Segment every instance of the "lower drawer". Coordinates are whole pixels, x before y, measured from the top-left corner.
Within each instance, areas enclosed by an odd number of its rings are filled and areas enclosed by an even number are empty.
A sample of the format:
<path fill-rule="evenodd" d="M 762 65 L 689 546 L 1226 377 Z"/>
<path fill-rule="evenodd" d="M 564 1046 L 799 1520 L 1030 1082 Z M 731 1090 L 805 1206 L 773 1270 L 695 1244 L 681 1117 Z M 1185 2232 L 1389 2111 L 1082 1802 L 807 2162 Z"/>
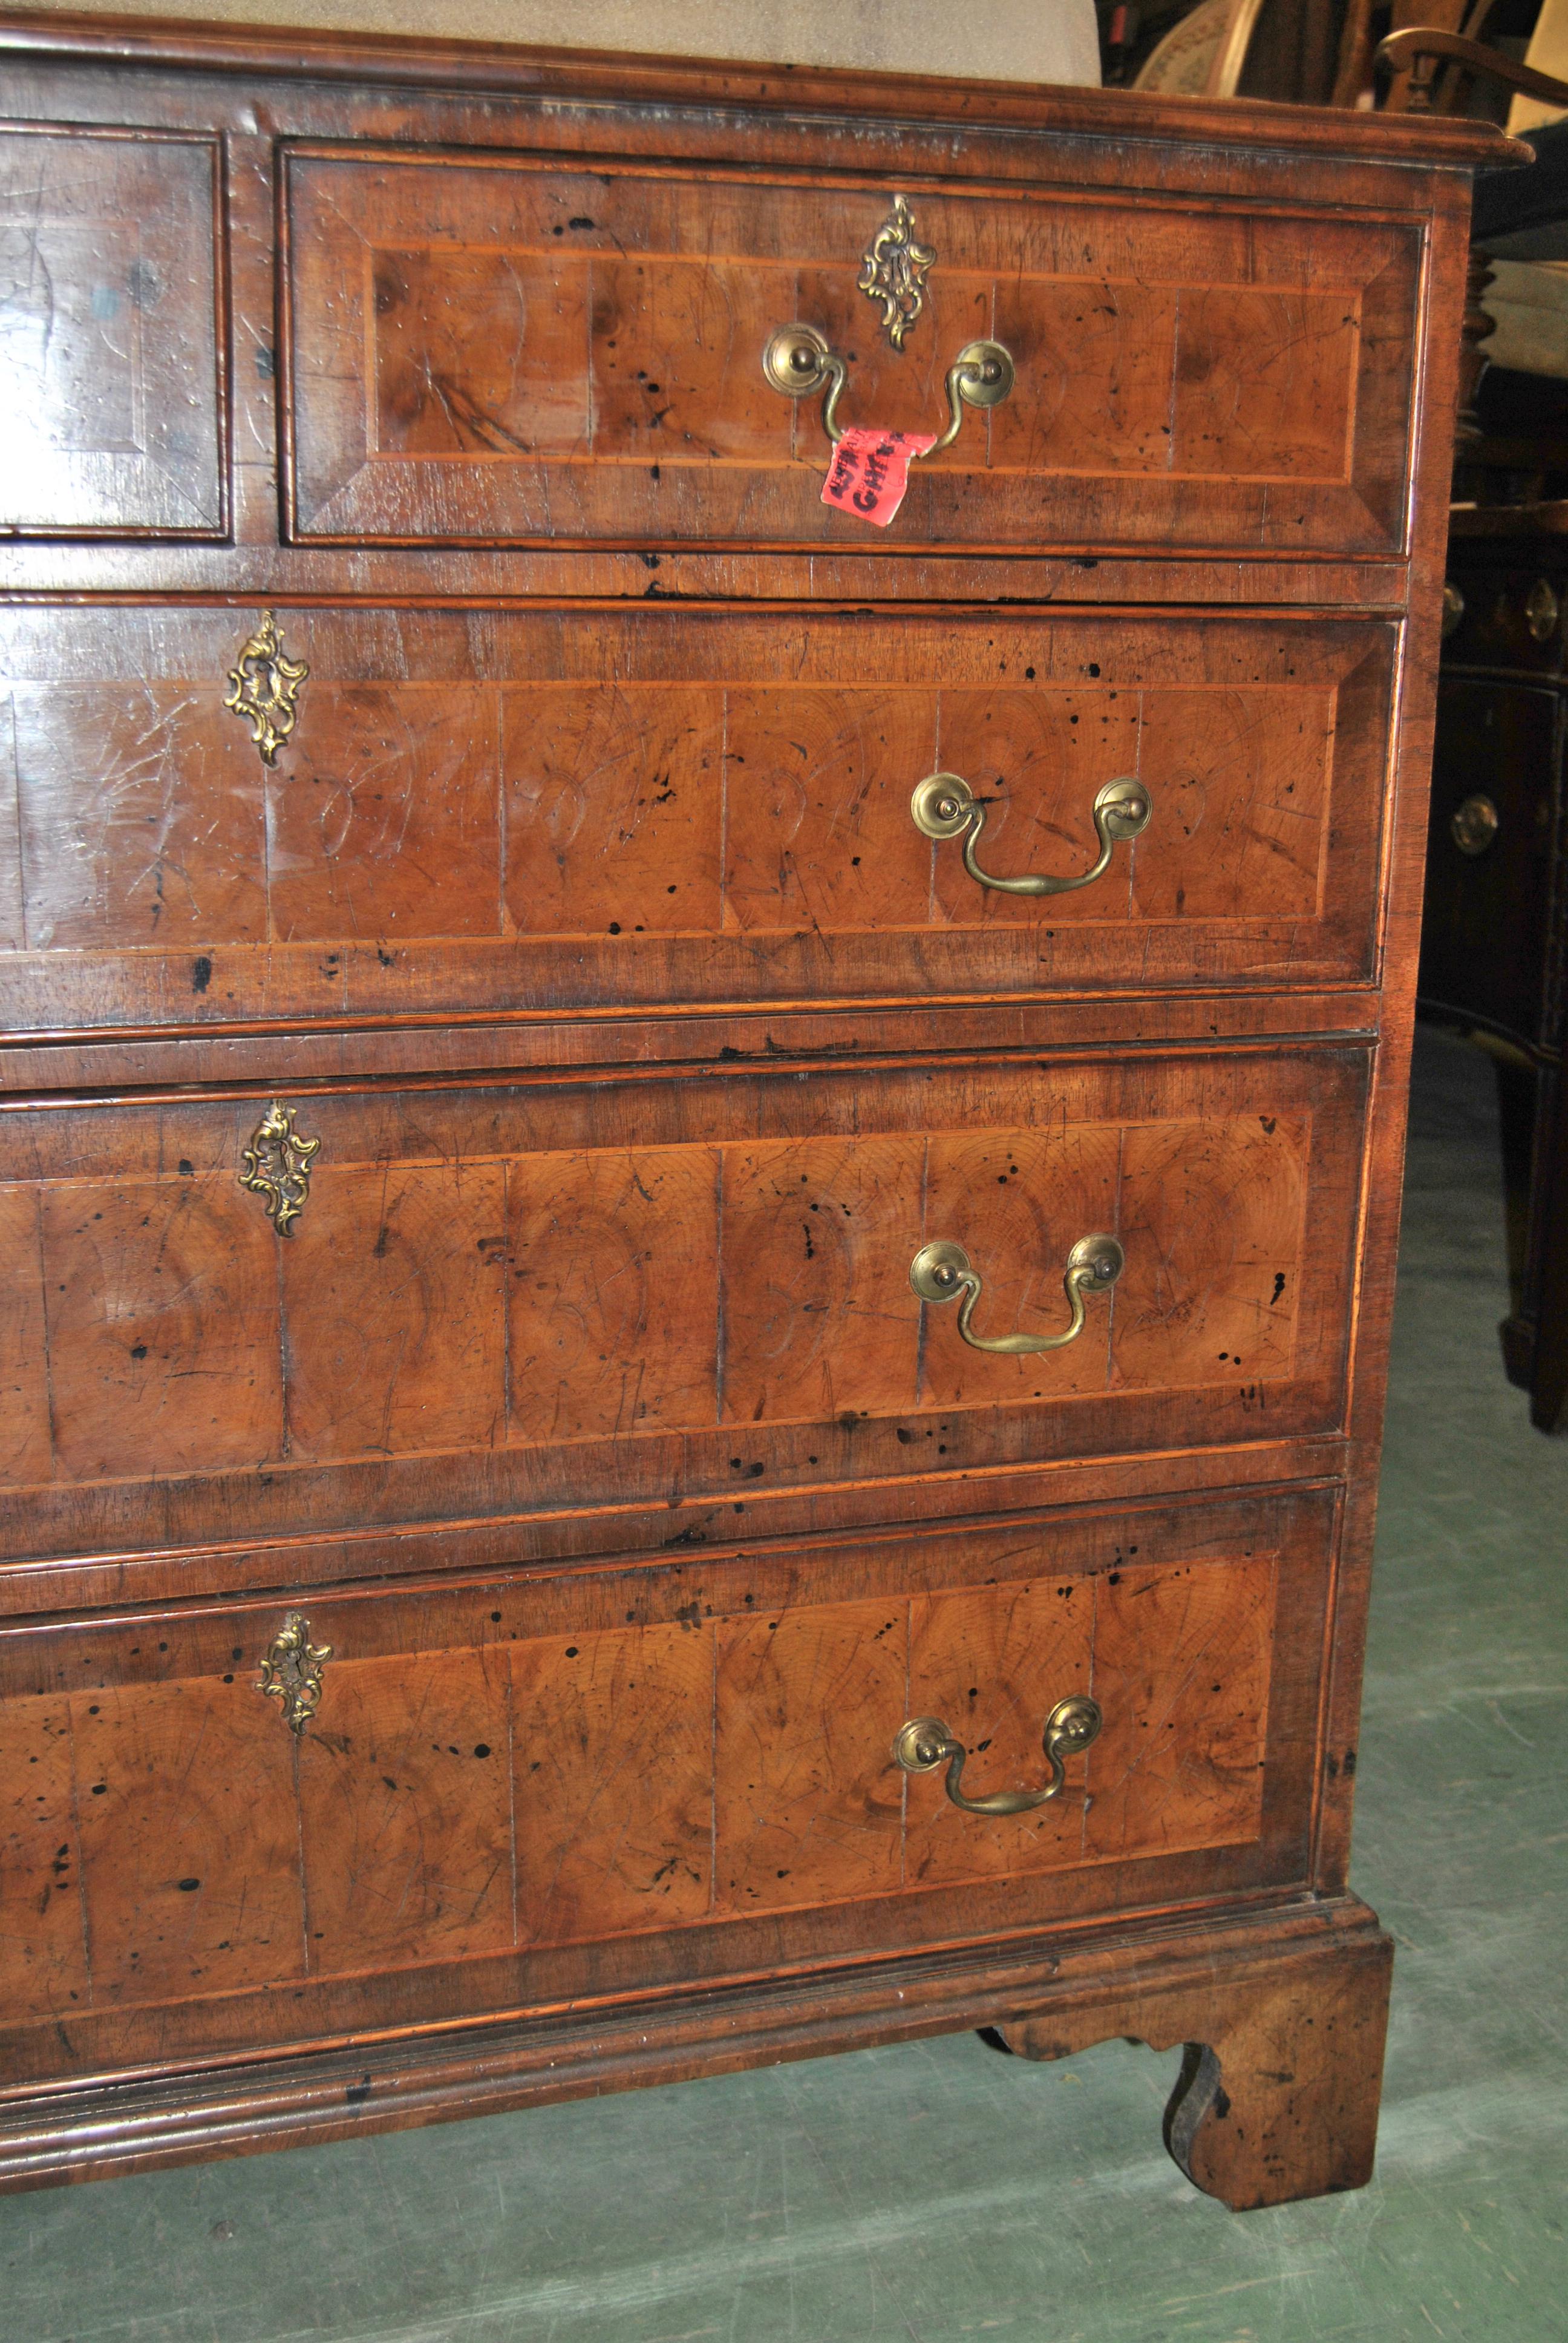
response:
<path fill-rule="evenodd" d="M 563 1520 L 632 1504 L 703 1506 L 706 1537 L 739 1533 L 779 1493 L 1108 1453 L 1141 1454 L 1338 1430 L 1356 1256 L 1368 1051 L 1359 1043 L 908 1061 L 356 1086 L 272 1103 L 250 1094 L 29 1102 L 0 1115 L 0 1549 L 19 1562 L 279 1544 L 261 1584 L 308 1583 L 397 1570 L 397 1530 L 529 1519 L 558 1539 Z M 981 1289 L 975 1307 L 911 1282 L 930 1246 L 961 1247 Z M 1068 1295 L 1080 1247 L 1109 1233 L 1125 1252 L 1121 1279 Z M 294 1550 L 307 1536 L 335 1548 L 326 1566 Z M 179 1597 L 183 1560 L 157 1589 Z M 612 1524 L 598 1550 L 630 1542 Z"/>
<path fill-rule="evenodd" d="M 1299 1882 L 1306 1873 L 1336 1493 L 1320 1487 L 758 1550 L 313 1598 L 303 1614 L 277 1599 L 8 1631 L 0 1643 L 0 2085 L 431 2023 L 991 1936 Z M 966 1797 L 1061 1785 L 1050 1799 L 1014 1815 L 960 1811 L 941 1768 L 910 1774 L 893 1762 L 894 1736 L 912 1718 L 940 1719 L 968 1754 L 960 1785 Z M 1047 1715 L 1067 1698 L 1094 1702 L 1104 1722 L 1091 1746 L 1046 1754 Z M 272 1645 L 279 1697 L 266 1696 L 257 1658 Z"/>

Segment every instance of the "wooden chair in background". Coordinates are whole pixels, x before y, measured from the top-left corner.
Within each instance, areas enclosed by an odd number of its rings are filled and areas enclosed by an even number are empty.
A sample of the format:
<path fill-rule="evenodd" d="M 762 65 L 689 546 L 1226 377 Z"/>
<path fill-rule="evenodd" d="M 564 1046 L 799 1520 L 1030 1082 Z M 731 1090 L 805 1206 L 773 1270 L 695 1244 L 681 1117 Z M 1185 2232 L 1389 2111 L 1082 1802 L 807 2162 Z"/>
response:
<path fill-rule="evenodd" d="M 1201 0 L 1160 39 L 1138 71 L 1133 86 L 1155 94 L 1231 97 L 1237 94 L 1247 57 L 1266 0 Z"/>

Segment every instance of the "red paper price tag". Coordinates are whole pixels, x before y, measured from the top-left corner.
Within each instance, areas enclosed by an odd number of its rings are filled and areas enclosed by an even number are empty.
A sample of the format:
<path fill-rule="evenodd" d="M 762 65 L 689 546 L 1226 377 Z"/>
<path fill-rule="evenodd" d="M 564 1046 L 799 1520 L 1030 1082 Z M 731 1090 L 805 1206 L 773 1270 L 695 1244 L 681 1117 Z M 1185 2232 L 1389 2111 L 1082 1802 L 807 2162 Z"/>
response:
<path fill-rule="evenodd" d="M 933 447 L 935 437 L 851 427 L 845 429 L 836 446 L 821 498 L 825 504 L 884 528 L 898 512 L 907 489 L 910 460 Z"/>

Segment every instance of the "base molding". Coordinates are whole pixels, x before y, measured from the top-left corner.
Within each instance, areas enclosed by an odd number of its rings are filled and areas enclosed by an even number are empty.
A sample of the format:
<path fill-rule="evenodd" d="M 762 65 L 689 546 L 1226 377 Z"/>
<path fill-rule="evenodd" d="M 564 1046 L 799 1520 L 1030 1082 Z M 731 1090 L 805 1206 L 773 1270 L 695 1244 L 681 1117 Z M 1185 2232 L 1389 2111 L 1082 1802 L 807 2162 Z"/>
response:
<path fill-rule="evenodd" d="M 1167 2147 L 1193 2182 L 1238 2208 L 1361 2186 L 1371 2176 L 1392 1946 L 1366 1906 L 1346 1897 L 1057 1938 L 913 1956 L 581 2010 L 563 2011 L 215 2067 L 0 2095 L 0 2191 L 15 2191 L 443 2121 L 972 2028 L 990 2027 L 1021 2056 L 1055 2059 L 1118 2036 L 1190 2050 L 1166 2118 Z"/>
<path fill-rule="evenodd" d="M 1357 2188 L 1369 2182 L 1373 2167 L 1393 1946 L 1362 1906 L 1366 1926 L 1338 1929 L 1326 1939 L 1278 1945 L 1269 1954 L 1215 1961 L 1206 1969 L 1174 1961 L 1126 1982 L 1116 2030 L 1157 2050 L 1182 2045 L 1186 2055 L 1164 2118 L 1164 2144 L 1192 2183 L 1238 2211 Z M 1106 2037 L 1102 2011 L 1081 1997 L 1059 2011 L 1050 2006 L 1000 2031 L 1008 2048 L 1047 2061 L 1076 2053 Z"/>

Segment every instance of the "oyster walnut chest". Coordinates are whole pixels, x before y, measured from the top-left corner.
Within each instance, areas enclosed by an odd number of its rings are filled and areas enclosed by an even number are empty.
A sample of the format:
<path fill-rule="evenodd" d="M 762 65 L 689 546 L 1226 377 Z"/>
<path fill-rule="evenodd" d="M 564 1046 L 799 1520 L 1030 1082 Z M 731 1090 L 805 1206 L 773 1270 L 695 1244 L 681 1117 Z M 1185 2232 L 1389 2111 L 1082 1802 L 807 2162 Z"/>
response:
<path fill-rule="evenodd" d="M 1390 1945 L 1345 1884 L 1359 1678 L 1396 1216 L 1469 168 L 1511 151 L 1490 130 L 1084 93 L 17 17 L 5 21 L 5 371 L 0 1115 L 0 2182 L 20 2187 L 984 2024 L 1038 2058 L 1121 2034 L 1189 2047 L 1167 2131 L 1191 2177 L 1237 2207 L 1361 2183 L 1372 2158 Z M 902 508 L 879 528 L 821 499 L 829 459 L 920 435 Z"/>

